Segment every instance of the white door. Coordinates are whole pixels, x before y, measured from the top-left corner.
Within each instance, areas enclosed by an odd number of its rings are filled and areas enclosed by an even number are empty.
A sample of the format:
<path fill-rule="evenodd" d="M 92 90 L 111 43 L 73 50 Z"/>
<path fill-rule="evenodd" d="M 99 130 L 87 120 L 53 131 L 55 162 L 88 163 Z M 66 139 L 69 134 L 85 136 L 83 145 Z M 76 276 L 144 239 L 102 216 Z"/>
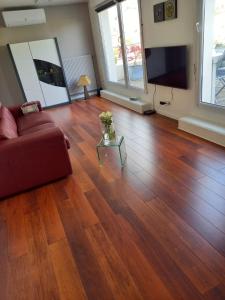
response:
<path fill-rule="evenodd" d="M 43 94 L 34 63 L 31 54 L 28 43 L 19 43 L 15 44 L 11 44 L 9 45 L 17 70 L 26 98 L 28 102 L 31 101 L 39 100 L 44 108 L 44 106 L 46 106 L 45 100 Z"/>
<path fill-rule="evenodd" d="M 35 41 L 29 42 L 29 45 L 32 57 L 36 66 L 37 72 L 43 72 L 43 69 L 47 69 L 50 70 L 50 75 L 45 75 L 43 74 L 39 76 L 40 85 L 44 95 L 45 101 L 47 106 L 50 106 L 62 103 L 69 102 L 69 100 L 64 78 L 63 77 L 62 68 L 57 49 L 56 44 L 54 39 L 50 39 L 46 40 Z M 56 75 L 56 79 L 51 81 L 51 76 L 52 78 Z M 58 79 L 59 76 L 62 79 Z M 46 74 L 49 72 L 47 70 Z M 37 69 L 40 68 L 40 70 Z"/>

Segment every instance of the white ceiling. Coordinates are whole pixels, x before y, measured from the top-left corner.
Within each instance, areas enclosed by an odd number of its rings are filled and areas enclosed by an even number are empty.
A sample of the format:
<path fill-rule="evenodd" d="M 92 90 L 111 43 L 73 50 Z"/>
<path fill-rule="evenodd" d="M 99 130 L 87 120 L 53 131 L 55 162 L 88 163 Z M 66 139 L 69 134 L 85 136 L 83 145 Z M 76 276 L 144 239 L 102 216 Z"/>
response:
<path fill-rule="evenodd" d="M 36 6 L 36 7 L 40 6 L 59 5 L 63 5 L 75 3 L 81 3 L 88 2 L 88 0 L 0 0 L 0 9 L 16 7 Z"/>

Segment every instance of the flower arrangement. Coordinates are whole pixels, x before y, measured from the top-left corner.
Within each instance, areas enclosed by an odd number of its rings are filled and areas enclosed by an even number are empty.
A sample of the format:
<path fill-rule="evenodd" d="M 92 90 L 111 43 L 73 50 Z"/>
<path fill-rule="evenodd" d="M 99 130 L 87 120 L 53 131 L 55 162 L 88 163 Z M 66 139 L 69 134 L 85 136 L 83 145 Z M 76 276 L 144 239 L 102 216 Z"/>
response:
<path fill-rule="evenodd" d="M 112 123 L 112 113 L 108 111 L 106 112 L 102 112 L 99 116 L 99 117 L 101 121 L 104 125 L 109 125 L 109 127 Z"/>
<path fill-rule="evenodd" d="M 99 116 L 101 122 L 104 127 L 103 130 L 103 138 L 106 140 L 111 140 L 115 139 L 115 132 L 113 124 L 113 120 L 112 113 L 108 111 L 104 112 L 102 112 Z"/>

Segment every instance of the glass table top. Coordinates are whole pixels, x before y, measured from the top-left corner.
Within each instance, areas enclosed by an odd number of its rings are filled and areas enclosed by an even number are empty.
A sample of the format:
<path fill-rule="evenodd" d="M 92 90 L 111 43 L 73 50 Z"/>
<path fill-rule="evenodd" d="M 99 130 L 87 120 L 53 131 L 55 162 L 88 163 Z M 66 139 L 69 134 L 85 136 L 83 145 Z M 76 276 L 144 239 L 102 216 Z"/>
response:
<path fill-rule="evenodd" d="M 97 147 L 117 147 L 115 146 L 119 147 L 123 141 L 124 139 L 124 137 L 122 136 L 116 136 L 116 138 L 112 140 L 105 140 L 102 138 L 100 142 L 97 145 Z"/>

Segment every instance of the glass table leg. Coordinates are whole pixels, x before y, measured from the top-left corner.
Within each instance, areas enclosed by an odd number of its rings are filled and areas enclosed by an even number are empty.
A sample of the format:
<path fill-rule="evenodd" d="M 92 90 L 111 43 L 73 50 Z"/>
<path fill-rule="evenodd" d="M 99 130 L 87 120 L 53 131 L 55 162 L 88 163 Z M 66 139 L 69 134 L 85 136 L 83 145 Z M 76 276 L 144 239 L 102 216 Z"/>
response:
<path fill-rule="evenodd" d="M 122 167 L 125 165 L 127 156 L 125 142 L 124 138 L 120 146 L 119 147 L 119 151 L 120 159 Z"/>
<path fill-rule="evenodd" d="M 103 162 L 100 155 L 99 148 L 100 147 L 96 147 L 97 155 L 100 166 L 104 165 L 103 164 Z"/>

